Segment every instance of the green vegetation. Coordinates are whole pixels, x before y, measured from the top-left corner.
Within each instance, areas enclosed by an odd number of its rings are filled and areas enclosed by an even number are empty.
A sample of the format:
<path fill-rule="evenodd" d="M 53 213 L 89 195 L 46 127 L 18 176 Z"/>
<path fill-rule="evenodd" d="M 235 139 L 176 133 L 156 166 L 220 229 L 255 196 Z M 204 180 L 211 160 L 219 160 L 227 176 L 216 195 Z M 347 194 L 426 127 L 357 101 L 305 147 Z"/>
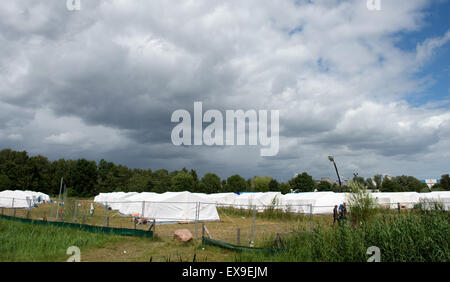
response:
<path fill-rule="evenodd" d="M 281 252 L 271 256 L 257 253 L 242 253 L 236 260 L 241 261 L 292 261 L 341 262 L 365 262 L 369 256 L 365 253 L 369 247 L 374 246 L 380 248 L 381 262 L 450 262 L 450 250 L 448 238 L 450 238 L 450 218 L 449 213 L 438 209 L 429 211 L 415 211 L 398 214 L 384 213 L 355 226 L 347 221 L 334 228 L 315 227 L 312 233 L 300 231 L 283 239 L 287 252 Z M 273 238 L 265 245 L 269 247 L 274 247 Z"/>
<path fill-rule="evenodd" d="M 113 242 L 119 240 L 119 236 L 102 234 L 96 234 L 88 232 L 52 226 L 42 226 L 0 219 L 0 261 L 62 261 L 68 258 L 66 251 L 69 246 L 78 246 L 82 252 L 84 248 L 95 247 L 100 247 L 109 242 Z"/>
<path fill-rule="evenodd" d="M 350 193 L 347 200 L 349 209 L 350 209 L 351 221 L 355 223 L 364 222 L 368 220 L 376 214 L 378 210 L 376 201 L 371 195 L 366 188 L 361 182 L 357 182 L 351 181 L 349 185 Z"/>
<path fill-rule="evenodd" d="M 340 192 L 341 188 L 336 183 L 332 184 L 324 180 L 318 183 L 306 172 L 300 173 L 286 182 L 281 183 L 269 176 L 255 176 L 246 180 L 238 174 L 222 179 L 214 173 L 206 173 L 200 180 L 195 169 L 185 169 L 170 172 L 165 169 L 160 169 L 153 171 L 149 169 L 131 169 L 125 166 L 101 159 L 98 163 L 84 159 L 72 160 L 61 159 L 52 161 L 41 155 L 29 157 L 26 151 L 19 152 L 8 149 L 0 150 L 0 190 L 27 190 L 38 191 L 51 195 L 57 195 L 59 191 L 60 179 L 64 176 L 64 183 L 67 187 L 69 197 L 91 197 L 103 192 L 152 192 L 161 193 L 169 191 L 184 191 L 208 193 L 252 191 L 256 192 L 279 191 L 285 194 L 293 190 L 299 192 L 326 191 Z M 373 179 L 355 176 L 354 180 L 369 189 L 375 189 L 385 192 L 393 192 L 414 191 L 419 192 L 430 191 L 425 184 L 411 176 L 383 177 L 376 174 Z M 441 182 L 435 185 L 431 190 L 450 190 L 450 181 L 448 174 L 442 176 Z M 348 186 L 343 186 L 343 191 L 347 193 L 351 190 Z"/>

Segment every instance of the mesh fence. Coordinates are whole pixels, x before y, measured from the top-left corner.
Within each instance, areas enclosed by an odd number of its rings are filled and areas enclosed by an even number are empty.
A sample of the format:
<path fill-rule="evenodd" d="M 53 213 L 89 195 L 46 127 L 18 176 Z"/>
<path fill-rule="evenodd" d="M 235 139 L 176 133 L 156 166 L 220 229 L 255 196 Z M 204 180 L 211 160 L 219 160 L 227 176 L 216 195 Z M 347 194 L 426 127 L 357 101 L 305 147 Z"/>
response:
<path fill-rule="evenodd" d="M 309 232 L 315 226 L 330 227 L 334 225 L 333 214 L 333 206 L 315 206 L 311 204 L 295 205 L 241 205 L 200 202 L 162 202 L 140 201 L 122 201 L 100 202 L 67 198 L 63 201 L 54 200 L 49 202 L 35 203 L 26 199 L 0 198 L 0 204 L 1 214 L 14 217 L 31 219 L 85 224 L 96 226 L 145 230 L 154 230 L 156 236 L 172 238 L 176 229 L 188 229 L 194 237 L 199 239 L 203 236 L 238 246 L 261 247 L 268 239 L 274 239 L 277 235 L 300 231 Z M 436 208 L 436 205 L 441 205 L 437 208 L 450 210 L 450 202 L 421 201 L 423 202 L 393 203 L 383 203 L 378 206 L 390 211 L 399 212 L 407 210 Z"/>

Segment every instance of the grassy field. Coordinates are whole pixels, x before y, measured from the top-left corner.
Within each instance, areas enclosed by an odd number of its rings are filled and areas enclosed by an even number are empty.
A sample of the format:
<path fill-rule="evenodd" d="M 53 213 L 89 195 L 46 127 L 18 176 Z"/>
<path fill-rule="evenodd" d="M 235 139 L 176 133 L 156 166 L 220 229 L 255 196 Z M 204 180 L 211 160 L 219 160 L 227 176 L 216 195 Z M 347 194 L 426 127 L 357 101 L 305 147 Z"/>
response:
<path fill-rule="evenodd" d="M 289 251 L 269 256 L 259 253 L 238 252 L 211 246 L 203 246 L 200 239 L 202 234 L 201 223 L 197 225 L 197 238 L 188 243 L 178 243 L 173 238 L 173 234 L 176 229 L 189 229 L 195 238 L 196 228 L 195 223 L 185 223 L 157 225 L 155 239 L 99 234 L 51 226 L 41 226 L 0 219 L 0 261 L 65 261 L 70 256 L 66 254 L 67 247 L 74 246 L 81 248 L 81 261 L 246 261 L 363 261 L 367 259 L 366 251 L 369 246 L 376 246 L 380 248 L 383 261 L 450 261 L 450 254 L 448 238 L 450 238 L 450 218 L 448 212 L 436 211 L 429 212 L 411 211 L 402 211 L 399 215 L 397 211 L 381 210 L 371 221 L 359 226 L 347 224 L 332 229 L 332 215 L 313 215 L 284 214 L 274 210 L 256 213 L 255 224 L 255 247 L 263 247 L 276 248 L 275 237 L 277 233 L 282 234 L 284 247 Z M 206 226 L 213 239 L 237 244 L 237 230 L 240 229 L 240 246 L 248 246 L 251 240 L 252 218 L 252 211 L 223 208 L 218 208 L 221 222 L 205 222 Z M 105 207 L 95 205 L 94 215 L 89 215 L 90 201 L 80 201 L 77 212 L 66 209 L 64 215 L 65 221 L 96 225 L 105 225 L 126 228 L 135 228 L 132 218 L 122 216 L 113 211 L 106 211 L 109 220 L 105 224 Z M 46 204 L 30 210 L 1 210 L 3 214 L 26 218 L 55 220 L 56 208 Z M 136 225 L 136 229 L 148 229 L 149 225 Z"/>
<path fill-rule="evenodd" d="M 67 247 L 76 246 L 81 249 L 81 261 L 123 262 L 142 261 L 230 261 L 235 261 L 236 253 L 231 251 L 209 246 L 202 246 L 200 240 L 194 240 L 185 244 L 176 242 L 172 239 L 157 237 L 153 239 L 92 233 L 59 227 L 35 225 L 2 219 L 0 219 L 0 262 L 43 262 L 48 261 L 52 262 L 65 261 L 70 257 L 66 253 Z"/>
<path fill-rule="evenodd" d="M 86 232 L 50 226 L 39 226 L 5 220 L 1 220 L 1 261 L 63 261 L 70 257 L 64 253 L 68 247 L 74 245 L 80 247 L 82 261 L 224 261 L 235 261 L 239 254 L 233 251 L 211 246 L 201 246 L 202 226 L 201 222 L 197 226 L 197 232 L 198 238 L 186 244 L 175 242 L 172 235 L 176 229 L 189 229 L 195 238 L 195 223 L 186 223 L 157 225 L 155 239 L 121 236 L 94 234 Z M 244 210 L 218 209 L 221 222 L 205 222 L 212 238 L 233 244 L 237 244 L 237 230 L 240 229 L 240 245 L 249 246 L 251 239 L 251 230 L 252 216 L 251 212 Z M 281 216 L 266 212 L 257 214 L 255 221 L 255 247 L 262 246 L 278 232 L 289 232 L 301 228 L 309 228 L 310 224 L 309 218 L 302 215 Z M 79 201 L 76 214 L 73 210 L 65 209 L 63 217 L 65 221 L 104 226 L 105 222 L 104 218 L 105 210 L 104 206 L 95 205 L 95 211 L 93 215 L 89 215 L 90 201 Z M 9 210 L 4 208 L 1 212 L 6 215 L 41 220 L 46 219 L 52 221 L 61 219 L 56 219 L 56 205 L 43 204 L 29 212 L 25 209 Z M 113 211 L 106 210 L 109 226 L 127 228 L 148 229 L 148 225 L 134 225 L 132 217 L 124 217 Z M 318 216 L 314 218 L 316 225 L 323 221 L 330 225 L 329 216 Z"/>
<path fill-rule="evenodd" d="M 275 254 L 271 256 L 255 253 L 243 253 L 239 255 L 238 261 L 275 261 L 279 262 L 288 261 L 292 262 L 301 261 L 332 262 L 365 262 L 369 256 L 365 253 L 369 247 L 374 246 L 380 248 L 381 261 L 388 262 L 450 262 L 450 247 L 449 243 L 450 233 L 450 212 L 441 211 L 421 212 L 415 210 L 398 214 L 389 212 L 379 214 L 369 221 L 355 226 L 347 222 L 336 228 L 314 228 L 313 232 L 299 232 L 284 238 L 285 247 L 288 251 Z M 268 241 L 266 247 L 276 247 L 272 242 Z"/>

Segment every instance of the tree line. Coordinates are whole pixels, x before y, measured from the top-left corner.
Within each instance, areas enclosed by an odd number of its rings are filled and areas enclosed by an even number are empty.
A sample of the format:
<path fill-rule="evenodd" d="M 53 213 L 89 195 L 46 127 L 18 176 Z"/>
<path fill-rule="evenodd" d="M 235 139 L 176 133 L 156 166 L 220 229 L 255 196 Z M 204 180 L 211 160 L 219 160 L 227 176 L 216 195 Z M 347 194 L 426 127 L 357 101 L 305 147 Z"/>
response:
<path fill-rule="evenodd" d="M 186 191 L 204 193 L 237 192 L 245 191 L 254 192 L 267 192 L 271 191 L 285 193 L 292 191 L 300 192 L 321 191 L 340 191 L 340 187 L 325 181 L 316 182 L 306 171 L 285 182 L 280 182 L 268 176 L 256 176 L 247 180 L 238 174 L 222 179 L 216 174 L 208 172 L 200 178 L 197 174 L 196 170 L 183 168 L 182 170 L 169 172 L 166 168 L 157 170 L 132 168 L 102 159 L 98 162 L 83 159 L 73 160 L 62 159 L 51 161 L 46 157 L 41 155 L 30 157 L 26 151 L 16 151 L 9 149 L 0 150 L 0 190 L 26 190 L 39 191 L 51 195 L 58 195 L 62 176 L 69 196 L 80 197 L 91 197 L 103 192 L 152 192 L 161 193 L 169 191 Z M 379 175 L 374 177 L 374 181 L 362 178 L 355 178 L 354 181 L 361 182 L 369 188 L 384 191 L 416 191 L 421 192 L 426 188 L 425 184 L 411 176 L 400 176 L 393 178 L 383 178 Z M 450 191 L 448 175 L 444 175 L 437 189 Z"/>

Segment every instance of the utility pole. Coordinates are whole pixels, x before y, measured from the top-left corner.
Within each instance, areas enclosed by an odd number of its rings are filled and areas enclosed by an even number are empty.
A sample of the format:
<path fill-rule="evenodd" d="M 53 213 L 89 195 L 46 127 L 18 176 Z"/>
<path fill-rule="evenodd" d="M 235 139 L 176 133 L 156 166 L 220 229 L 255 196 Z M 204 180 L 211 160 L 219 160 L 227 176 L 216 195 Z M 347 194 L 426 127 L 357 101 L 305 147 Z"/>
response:
<path fill-rule="evenodd" d="M 334 165 L 335 170 L 338 178 L 340 189 L 341 192 L 343 192 L 341 181 L 338 171 L 336 164 L 334 160 L 334 157 L 332 156 L 328 156 L 328 158 Z"/>

